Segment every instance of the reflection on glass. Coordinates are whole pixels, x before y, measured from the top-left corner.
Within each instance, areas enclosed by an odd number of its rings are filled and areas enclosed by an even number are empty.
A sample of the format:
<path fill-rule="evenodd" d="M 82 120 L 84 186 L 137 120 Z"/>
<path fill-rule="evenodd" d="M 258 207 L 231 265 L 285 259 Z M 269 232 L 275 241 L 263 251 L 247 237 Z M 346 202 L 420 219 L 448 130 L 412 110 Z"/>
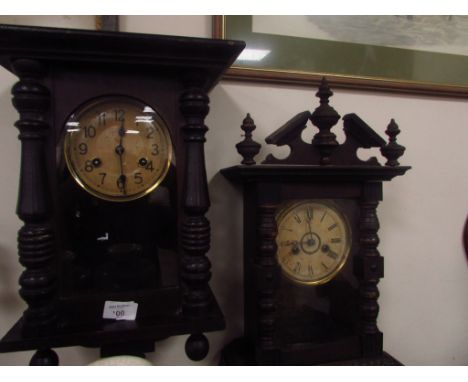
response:
<path fill-rule="evenodd" d="M 245 49 L 239 56 L 237 59 L 239 61 L 260 61 L 264 59 L 271 51 L 270 50 L 260 49 Z"/>

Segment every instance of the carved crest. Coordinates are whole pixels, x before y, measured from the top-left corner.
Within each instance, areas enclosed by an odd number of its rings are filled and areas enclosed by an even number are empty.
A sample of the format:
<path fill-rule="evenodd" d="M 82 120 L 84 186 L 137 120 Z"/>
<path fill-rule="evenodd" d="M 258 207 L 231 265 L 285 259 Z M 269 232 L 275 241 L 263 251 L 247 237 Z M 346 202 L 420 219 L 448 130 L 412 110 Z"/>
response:
<path fill-rule="evenodd" d="M 361 147 L 366 149 L 376 147 L 380 148 L 382 154 L 387 160 L 386 166 L 398 166 L 397 158 L 403 154 L 404 147 L 396 143 L 396 136 L 400 131 L 392 118 L 386 132 L 389 137 L 389 144 L 355 113 L 347 114 L 343 117 L 343 128 L 346 138 L 344 143 L 340 144 L 336 141 L 336 135 L 330 130 L 340 121 L 340 116 L 329 103 L 329 99 L 333 94 L 326 79 L 323 78 L 316 96 L 320 99 L 320 105 L 312 112 L 304 111 L 296 115 L 265 139 L 266 143 L 278 146 L 287 146 L 291 149 L 289 156 L 284 159 L 277 159 L 270 153 L 262 164 L 287 164 L 310 165 L 351 165 L 382 166 L 374 156 L 365 161 L 358 158 L 357 152 Z M 302 134 L 309 120 L 318 130 L 310 143 L 303 141 Z"/>

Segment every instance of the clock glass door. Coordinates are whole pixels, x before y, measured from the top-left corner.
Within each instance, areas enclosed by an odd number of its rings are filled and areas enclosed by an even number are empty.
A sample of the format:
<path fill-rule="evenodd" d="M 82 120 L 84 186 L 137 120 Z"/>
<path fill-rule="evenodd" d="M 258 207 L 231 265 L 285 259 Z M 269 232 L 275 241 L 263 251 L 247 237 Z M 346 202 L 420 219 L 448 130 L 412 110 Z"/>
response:
<path fill-rule="evenodd" d="M 279 308 L 281 324 L 280 328 L 280 341 L 284 346 L 303 343 L 314 343 L 346 337 L 351 332 L 356 320 L 355 311 L 353 307 L 356 303 L 356 281 L 352 271 L 352 255 L 356 249 L 353 245 L 353 226 L 356 217 L 352 214 L 354 202 L 343 200 L 313 199 L 301 199 L 284 202 L 278 209 L 276 217 L 277 225 L 277 262 L 280 269 Z"/>
<path fill-rule="evenodd" d="M 156 107 L 131 97 L 123 96 L 103 96 L 86 101 L 72 111 L 64 124 L 60 172 L 60 198 L 63 232 L 61 240 L 64 254 L 60 260 L 61 288 L 65 300 L 85 300 L 79 296 L 93 295 L 95 299 L 86 299 L 89 307 L 81 309 L 99 321 L 104 301 L 133 301 L 133 296 L 140 296 L 140 306 L 154 306 L 150 303 L 163 288 L 167 296 L 173 296 L 174 304 L 169 303 L 156 311 L 156 306 L 138 314 L 140 318 L 145 315 L 166 314 L 166 310 L 175 309 L 178 291 L 177 256 L 177 189 L 174 148 L 172 142 L 170 125 Z"/>

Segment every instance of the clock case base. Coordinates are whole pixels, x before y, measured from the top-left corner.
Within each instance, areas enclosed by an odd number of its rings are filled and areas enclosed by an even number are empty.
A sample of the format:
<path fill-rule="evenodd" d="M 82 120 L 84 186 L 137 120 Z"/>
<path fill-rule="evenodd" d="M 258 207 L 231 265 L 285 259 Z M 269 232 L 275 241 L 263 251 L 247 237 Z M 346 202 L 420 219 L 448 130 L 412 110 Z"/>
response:
<path fill-rule="evenodd" d="M 250 345 L 244 336 L 233 341 L 223 349 L 219 365 L 222 366 L 257 366 L 254 354 L 254 346 Z M 352 358 L 344 358 L 336 361 L 323 363 L 308 363 L 307 361 L 299 362 L 280 362 L 279 365 L 300 366 L 312 365 L 325 366 L 403 366 L 403 364 L 386 352 L 382 352 L 380 355 Z"/>
<path fill-rule="evenodd" d="M 144 356 L 144 353 L 155 351 L 154 342 L 172 336 L 190 333 L 200 333 L 221 330 L 225 329 L 224 317 L 213 295 L 213 305 L 211 310 L 202 317 L 190 318 L 181 313 L 175 316 L 133 321 L 122 321 L 104 320 L 98 325 L 59 329 L 46 335 L 25 335 L 23 317 L 14 325 L 0 341 L 0 353 L 75 346 L 80 346 L 92 348 L 101 348 L 101 356 L 128 355 Z"/>

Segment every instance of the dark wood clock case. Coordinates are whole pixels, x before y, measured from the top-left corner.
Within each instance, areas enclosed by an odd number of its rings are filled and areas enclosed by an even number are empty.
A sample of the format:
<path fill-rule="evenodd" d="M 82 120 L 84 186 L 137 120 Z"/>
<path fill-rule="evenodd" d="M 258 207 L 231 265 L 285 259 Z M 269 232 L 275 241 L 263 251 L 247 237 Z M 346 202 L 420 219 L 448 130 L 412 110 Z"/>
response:
<path fill-rule="evenodd" d="M 228 179 L 243 186 L 244 214 L 244 337 L 227 346 L 223 352 L 222 364 L 276 365 L 349 364 L 398 364 L 395 360 L 383 351 L 383 336 L 377 325 L 379 291 L 377 285 L 384 274 L 383 259 L 377 248 L 379 224 L 377 207 L 382 198 L 382 183 L 406 172 L 410 167 L 400 166 L 397 160 L 405 149 L 395 141 L 399 130 L 393 119 L 387 129 L 388 143 L 355 114 L 343 116 L 345 143 L 339 144 L 331 129 L 341 118 L 328 102 L 333 93 L 324 78 L 317 94 L 321 104 L 312 112 L 301 112 L 265 139 L 267 143 L 279 146 L 288 145 L 291 153 L 284 159 L 278 159 L 270 154 L 262 164 L 256 164 L 253 158 L 259 151 L 260 145 L 252 140 L 252 131 L 256 126 L 249 114 L 242 125 L 246 138 L 236 146 L 243 159 L 243 164 L 224 169 L 220 172 Z M 276 257 L 277 244 L 275 239 L 277 234 L 276 213 L 283 204 L 295 200 L 329 200 L 346 216 L 351 230 L 352 244 L 349 257 L 341 271 L 330 282 L 315 286 L 302 286 L 289 281 L 281 272 Z M 363 162 L 357 155 L 358 148 L 378 147 L 387 159 L 386 165 L 380 165 L 375 157 Z M 318 129 L 311 143 L 304 142 L 300 136 L 310 120 Z"/>
<path fill-rule="evenodd" d="M 31 364 L 55 364 L 59 360 L 51 348 L 76 345 L 101 348 L 102 355 L 137 354 L 153 351 L 155 341 L 174 335 L 191 334 L 186 346 L 187 355 L 194 360 L 202 359 L 208 351 L 208 343 L 202 332 L 224 329 L 224 318 L 209 287 L 211 261 L 206 257 L 210 244 L 210 225 L 205 215 L 210 206 L 204 158 L 205 118 L 209 111 L 208 93 L 244 47 L 243 42 L 111 32 L 103 32 L 10 26 L 2 25 L 0 29 L 0 64 L 20 78 L 12 90 L 14 106 L 20 115 L 16 125 L 22 145 L 20 178 L 17 214 L 24 223 L 18 234 L 19 261 L 26 268 L 20 278 L 20 294 L 28 306 L 22 317 L 0 342 L 0 352 L 38 349 Z M 62 147 L 66 120 L 82 103 L 106 95 L 132 97 L 149 105 L 161 115 L 169 127 L 175 158 L 163 183 L 146 197 L 126 203 L 113 203 L 97 199 L 78 187 L 65 166 Z M 103 303 L 108 300 L 138 302 L 138 315 L 135 321 L 102 320 Z"/>

